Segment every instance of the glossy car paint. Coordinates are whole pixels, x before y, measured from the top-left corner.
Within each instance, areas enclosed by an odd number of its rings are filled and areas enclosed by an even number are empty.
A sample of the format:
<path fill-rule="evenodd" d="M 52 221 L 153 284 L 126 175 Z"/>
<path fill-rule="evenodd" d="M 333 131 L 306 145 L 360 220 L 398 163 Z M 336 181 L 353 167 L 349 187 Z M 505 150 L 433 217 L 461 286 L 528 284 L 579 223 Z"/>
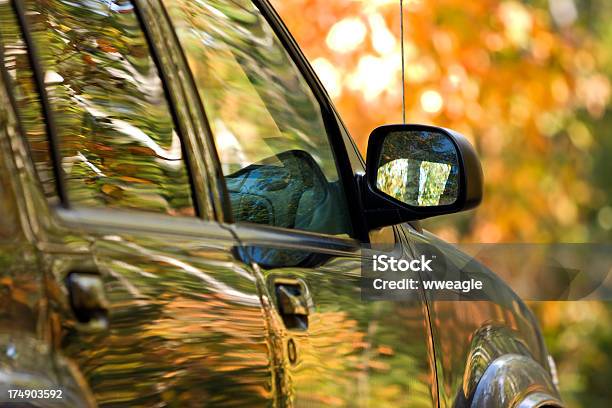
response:
<path fill-rule="evenodd" d="M 418 255 L 423 247 L 432 250 L 461 271 L 462 279 L 474 278 L 486 283 L 484 297 L 471 301 L 458 295 L 455 300 L 439 299 L 433 291 L 426 292 L 432 326 L 432 335 L 435 344 L 439 391 L 442 406 L 456 405 L 460 402 L 482 404 L 485 400 L 474 397 L 477 385 L 486 370 L 496 359 L 505 355 L 519 355 L 534 363 L 546 372 L 550 372 L 547 353 L 535 318 L 528 308 L 501 279 L 477 261 L 429 233 L 404 228 L 407 240 Z M 517 400 L 525 397 L 526 388 L 531 392 L 540 387 L 546 389 L 550 406 L 561 405 L 558 394 L 550 379 L 546 382 L 540 382 L 541 374 L 532 370 L 535 365 L 512 364 L 519 377 L 536 378 L 529 387 L 521 383 L 508 387 L 494 387 L 499 406 L 514 406 Z M 435 279 L 437 271 L 433 271 L 430 276 Z M 494 381 L 494 375 L 483 381 Z"/>
<path fill-rule="evenodd" d="M 475 392 L 473 384 L 479 383 L 485 368 L 491 365 L 496 357 L 514 352 L 518 341 L 531 360 L 550 374 L 546 349 L 536 320 L 523 301 L 492 272 L 453 246 L 422 230 L 418 221 L 397 226 L 395 239 L 404 246 L 405 253 L 413 257 L 419 257 L 419 247 L 432 246 L 439 250 L 441 255 L 450 262 L 460 266 L 462 271 L 495 283 L 488 295 L 489 299 L 481 301 L 452 301 L 436 299 L 432 293 L 425 293 L 425 301 L 436 364 L 436 380 L 439 406 L 470 406 L 473 402 Z M 503 407 L 517 406 L 523 400 L 527 401 L 532 389 L 545 389 L 542 399 L 530 406 L 562 406 L 555 386 L 549 381 L 541 381 L 539 375 L 532 372 L 534 366 L 516 364 L 513 370 L 529 378 L 536 379 L 530 387 L 518 384 L 510 388 L 495 388 L 493 393 Z M 340 128 L 338 138 L 342 137 L 354 176 L 358 181 L 365 172 L 365 162 L 346 130 L 328 95 L 323 92 L 321 102 L 332 106 L 333 114 Z M 322 85 L 314 73 L 294 40 L 266 1 L 262 1 L 262 9 L 271 12 L 270 20 L 278 23 L 277 34 L 286 36 L 286 44 L 298 62 L 302 61 L 305 75 L 310 75 L 314 87 L 321 89 Z M 483 340 L 481 334 L 493 325 L 500 325 L 508 329 L 502 332 L 512 337 L 496 336 L 497 341 Z M 483 343 L 495 345 L 495 353 L 478 354 L 479 347 Z M 475 353 L 481 356 L 476 368 L 472 357 Z M 360 202 L 354 202 L 352 206 L 364 211 Z M 478 400 L 473 406 L 489 406 L 479 404 L 484 400 Z M 492 384 L 480 383 L 483 390 Z M 370 231 L 370 239 L 374 236 L 375 231 Z"/>
<path fill-rule="evenodd" d="M 149 406 L 162 405 L 193 406 L 205 401 L 212 405 L 241 406 L 266 405 L 275 399 L 267 330 L 254 278 L 232 257 L 236 240 L 230 232 L 215 222 L 192 218 L 185 218 L 101 210 L 48 208 L 26 154 L 20 161 L 31 180 L 22 184 L 25 194 L 41 206 L 30 213 L 28 221 L 38 223 L 41 235 L 34 240 L 40 249 L 41 266 L 28 269 L 46 283 L 47 296 L 31 297 L 47 304 L 46 315 L 40 322 L 49 325 L 51 348 L 62 361 L 70 361 L 83 379 L 81 387 L 100 406 Z M 65 282 L 69 273 L 98 273 L 104 281 L 109 308 L 109 329 L 78 322 L 71 309 Z M 67 383 L 69 375 L 59 375 L 57 384 Z M 215 215 L 210 210 L 201 217 L 210 219 Z M 193 122 L 183 121 L 182 126 L 195 126 Z M 85 403 L 71 403 L 67 406 L 85 406 Z M 213 207 L 201 205 L 201 212 Z M 173 90 L 181 86 L 172 82 Z"/>
<path fill-rule="evenodd" d="M 270 326 L 282 355 L 279 377 L 285 379 L 289 394 L 286 401 L 297 406 L 391 406 L 426 407 L 437 405 L 436 375 L 426 307 L 422 296 L 406 302 L 362 302 L 360 294 L 361 248 L 353 241 L 310 239 L 304 233 L 280 234 L 262 229 L 238 226 L 236 232 L 243 246 L 244 258 L 250 260 L 262 281 L 264 306 L 269 309 Z M 275 283 L 293 280 L 302 281 L 308 292 L 309 314 L 307 328 L 293 328 L 285 326 L 279 311 Z M 297 359 L 292 359 L 289 354 L 290 343 L 294 343 L 297 350 Z"/>
<path fill-rule="evenodd" d="M 80 366 L 100 405 L 148 406 L 180 404 L 188 407 L 204 400 L 212 405 L 230 405 L 245 406 L 264 405 L 274 399 L 266 324 L 261 308 L 255 278 L 233 256 L 235 241 L 231 233 L 215 223 L 186 219 L 159 220 L 159 216 L 111 213 L 93 210 L 75 210 L 60 214 L 66 224 L 85 231 L 93 243 L 91 250 L 104 281 L 109 305 L 110 330 L 92 334 L 78 323 L 63 330 L 62 353 Z M 60 283 L 69 269 L 58 265 L 54 271 Z M 58 321 L 72 321 L 66 311 L 59 311 Z M 79 271 L 79 265 L 73 265 L 72 271 Z"/>
<path fill-rule="evenodd" d="M 96 405 L 81 371 L 74 363 L 57 352 L 47 296 L 47 275 L 44 271 L 44 252 L 52 248 L 45 243 L 47 230 L 54 223 L 47 211 L 47 203 L 32 168 L 29 149 L 22 138 L 21 129 L 13 111 L 14 101 L 7 92 L 6 76 L 4 71 L 0 77 L 0 205 L 2 213 L 0 225 L 0 279 L 2 291 L 0 297 L 0 403 L 7 403 L 8 389 L 36 389 L 63 390 L 63 400 L 54 402 L 55 406 L 67 407 L 80 406 L 87 407 Z M 83 243 L 77 240 L 70 242 L 71 247 L 76 251 L 85 250 Z M 35 194 L 31 195 L 33 187 Z"/>
<path fill-rule="evenodd" d="M 223 183 L 215 159 L 205 118 L 183 61 L 158 2 L 139 2 L 141 16 L 155 48 L 189 155 L 192 178 L 201 181 L 196 190 L 201 216 L 219 221 L 86 209 L 51 208 L 36 177 L 22 129 L 15 118 L 11 86 L 4 78 L 0 84 L 0 194 L 3 217 L 0 223 L 1 302 L 0 307 L 0 387 L 62 387 L 70 397 L 65 406 L 201 406 L 309 405 L 368 406 L 560 406 L 550 378 L 546 352 L 534 319 L 522 302 L 500 281 L 485 301 L 441 301 L 426 292 L 414 303 L 364 302 L 359 298 L 360 250 L 356 241 L 256 226 L 226 224 Z M 72 271 L 92 272 L 91 265 L 104 279 L 110 310 L 108 331 L 77 322 L 71 311 L 64 278 Z M 362 161 L 307 63 L 265 1 L 259 4 L 308 78 L 337 129 L 335 147 L 346 149 L 343 158 L 353 177 L 363 172 Z M 310 293 L 308 330 L 286 329 L 278 312 L 273 283 L 278 278 L 302 279 Z M 396 227 L 393 235 L 407 256 L 415 256 L 421 242 L 436 246 L 442 255 L 464 266 L 465 272 L 498 282 L 495 275 L 448 245 L 408 224 Z M 281 265 L 259 263 L 262 251 L 274 251 L 285 259 Z M 396 378 L 395 394 L 387 395 L 379 392 Z M 286 260 L 310 257 L 312 262 L 298 267 Z M 353 211 L 359 213 L 359 203 L 352 199 Z"/>

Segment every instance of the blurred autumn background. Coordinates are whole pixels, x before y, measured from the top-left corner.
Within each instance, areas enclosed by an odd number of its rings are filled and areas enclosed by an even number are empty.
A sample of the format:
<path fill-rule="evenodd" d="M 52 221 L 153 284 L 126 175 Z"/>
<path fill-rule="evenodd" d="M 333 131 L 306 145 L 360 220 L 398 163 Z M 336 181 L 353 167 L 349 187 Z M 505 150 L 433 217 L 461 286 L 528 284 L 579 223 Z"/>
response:
<path fill-rule="evenodd" d="M 484 203 L 475 211 L 424 222 L 426 227 L 450 242 L 607 243 L 612 236 L 612 112 L 610 107 L 612 68 L 612 2 L 608 0 L 488 0 L 470 1 L 448 0 L 404 0 L 407 120 L 449 127 L 464 133 L 476 147 L 482 160 L 486 185 Z M 360 148 L 364 154 L 369 133 L 377 125 L 401 121 L 401 78 L 399 0 L 274 0 L 274 4 L 316 70 Z M 571 406 L 610 406 L 612 370 L 612 304 L 608 302 L 531 302 L 531 306 L 542 324 L 549 350 L 557 362 L 563 398 Z"/>

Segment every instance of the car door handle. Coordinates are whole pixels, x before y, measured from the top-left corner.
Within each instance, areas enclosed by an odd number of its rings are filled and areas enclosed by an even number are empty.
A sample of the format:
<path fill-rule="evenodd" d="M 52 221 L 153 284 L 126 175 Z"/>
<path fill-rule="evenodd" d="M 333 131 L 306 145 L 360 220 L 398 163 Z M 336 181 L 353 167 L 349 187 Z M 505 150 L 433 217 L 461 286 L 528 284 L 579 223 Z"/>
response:
<path fill-rule="evenodd" d="M 108 329 L 108 302 L 105 294 L 103 281 L 101 275 L 91 272 L 81 272 L 75 271 L 67 275 L 66 284 L 68 290 L 70 303 L 74 315 L 79 323 L 79 328 L 88 331 L 102 331 Z"/>
<path fill-rule="evenodd" d="M 278 310 L 282 318 L 285 325 L 288 329 L 304 330 L 308 329 L 309 300 L 308 292 L 303 282 L 296 280 L 283 280 L 276 281 L 274 284 Z"/>

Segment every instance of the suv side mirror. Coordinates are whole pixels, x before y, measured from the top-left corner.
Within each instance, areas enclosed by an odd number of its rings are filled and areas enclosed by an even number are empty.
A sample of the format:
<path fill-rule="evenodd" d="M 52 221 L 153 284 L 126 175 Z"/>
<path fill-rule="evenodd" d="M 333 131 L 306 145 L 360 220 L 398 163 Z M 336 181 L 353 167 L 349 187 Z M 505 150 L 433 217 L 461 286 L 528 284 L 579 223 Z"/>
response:
<path fill-rule="evenodd" d="M 387 125 L 376 128 L 371 134 L 368 142 L 364 197 L 369 227 L 374 228 L 466 210 L 476 206 L 482 201 L 483 179 L 481 165 L 474 149 L 465 137 L 454 131 L 433 126 L 408 124 L 410 125 Z"/>

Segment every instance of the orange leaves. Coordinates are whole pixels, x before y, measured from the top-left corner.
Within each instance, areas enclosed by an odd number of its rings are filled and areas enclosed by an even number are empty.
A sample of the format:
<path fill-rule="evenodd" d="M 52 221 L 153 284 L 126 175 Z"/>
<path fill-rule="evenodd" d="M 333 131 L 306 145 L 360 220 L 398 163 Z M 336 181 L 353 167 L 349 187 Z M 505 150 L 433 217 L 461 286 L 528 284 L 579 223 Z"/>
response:
<path fill-rule="evenodd" d="M 87 54 L 83 54 L 82 56 L 82 60 L 87 64 L 93 66 L 97 65 L 91 56 L 92 55 Z"/>
<path fill-rule="evenodd" d="M 105 184 L 101 187 L 101 191 L 105 194 L 113 198 L 117 199 L 121 197 L 122 197 L 124 192 L 122 188 L 118 186 L 110 184 Z"/>
<path fill-rule="evenodd" d="M 101 38 L 96 40 L 99 49 L 103 51 L 104 52 L 113 53 L 118 51 L 118 49 L 111 44 L 110 41 Z"/>
<path fill-rule="evenodd" d="M 558 213 L 570 214 L 574 226 L 586 221 L 590 204 L 573 200 L 572 211 L 559 210 L 537 183 L 545 174 L 558 174 L 549 181 L 558 192 L 588 177 L 587 168 L 568 164 L 587 162 L 598 137 L 578 117 L 584 110 L 593 121 L 601 118 L 609 107 L 612 96 L 610 80 L 597 56 L 598 41 L 574 13 L 579 11 L 550 9 L 545 3 L 527 3 L 516 0 L 492 0 L 467 3 L 459 0 L 441 0 L 436 2 L 404 1 L 407 118 L 411 122 L 422 122 L 456 128 L 474 141 L 485 164 L 487 197 L 466 228 L 451 235 L 476 241 L 523 240 L 587 239 L 585 228 L 579 238 L 558 220 Z M 289 2 L 274 1 L 276 7 L 319 74 L 361 150 L 365 152 L 368 134 L 376 125 L 401 121 L 401 76 L 398 1 L 330 2 L 319 0 L 300 0 Z M 435 231 L 438 225 L 429 223 Z"/>
<path fill-rule="evenodd" d="M 118 52 L 118 49 L 112 45 L 110 41 L 101 38 L 96 40 L 97 48 L 104 52 L 109 53 L 113 53 Z M 81 59 L 87 64 L 91 66 L 95 66 L 96 62 L 90 54 L 86 53 L 82 53 Z"/>

